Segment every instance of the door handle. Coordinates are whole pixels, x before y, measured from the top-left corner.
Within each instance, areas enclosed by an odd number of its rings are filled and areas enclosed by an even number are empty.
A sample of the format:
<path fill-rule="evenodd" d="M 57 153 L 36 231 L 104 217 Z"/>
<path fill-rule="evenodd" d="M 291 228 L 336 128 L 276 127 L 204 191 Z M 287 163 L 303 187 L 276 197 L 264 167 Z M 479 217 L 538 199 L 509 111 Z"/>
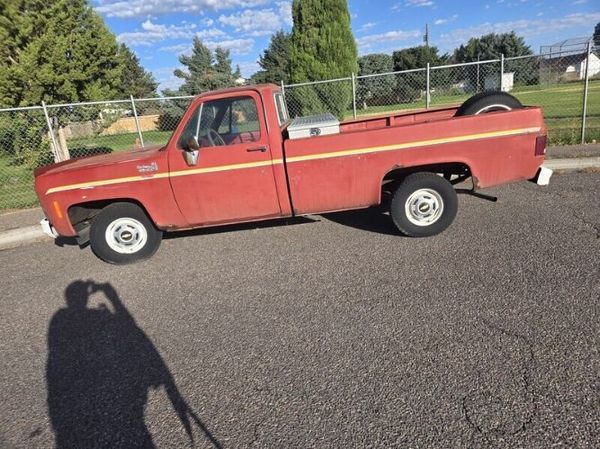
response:
<path fill-rule="evenodd" d="M 265 146 L 261 146 L 259 147 L 255 147 L 246 149 L 247 152 L 265 152 L 267 151 L 267 147 Z"/>

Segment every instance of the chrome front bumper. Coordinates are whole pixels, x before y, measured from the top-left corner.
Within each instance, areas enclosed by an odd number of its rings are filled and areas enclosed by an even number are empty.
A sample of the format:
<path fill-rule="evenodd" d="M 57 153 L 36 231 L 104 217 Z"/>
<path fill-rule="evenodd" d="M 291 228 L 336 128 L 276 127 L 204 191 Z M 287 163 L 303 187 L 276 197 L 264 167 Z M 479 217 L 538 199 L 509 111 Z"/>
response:
<path fill-rule="evenodd" d="M 52 238 L 57 238 L 58 234 L 52 225 L 47 218 L 43 218 L 40 222 L 43 232 L 47 235 Z"/>

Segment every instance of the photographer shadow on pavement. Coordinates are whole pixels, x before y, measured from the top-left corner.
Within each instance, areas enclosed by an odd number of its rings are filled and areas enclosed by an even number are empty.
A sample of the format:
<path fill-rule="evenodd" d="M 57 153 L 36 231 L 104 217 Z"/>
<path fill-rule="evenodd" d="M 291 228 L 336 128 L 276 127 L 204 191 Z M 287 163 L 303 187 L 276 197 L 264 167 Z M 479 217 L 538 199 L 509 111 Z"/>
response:
<path fill-rule="evenodd" d="M 221 446 L 182 397 L 168 368 L 155 346 L 126 309 L 112 285 L 79 280 L 72 283 L 65 290 L 66 307 L 56 312 L 51 321 L 48 332 L 47 387 L 48 409 L 57 449 L 76 448 L 155 448 L 153 441 L 144 419 L 144 412 L 150 388 L 163 388 L 190 441 L 194 446 L 193 427 L 197 426 L 212 447 L 217 448 Z M 103 292 L 110 306 L 103 304 L 96 308 L 88 307 L 90 295 L 99 291 Z"/>

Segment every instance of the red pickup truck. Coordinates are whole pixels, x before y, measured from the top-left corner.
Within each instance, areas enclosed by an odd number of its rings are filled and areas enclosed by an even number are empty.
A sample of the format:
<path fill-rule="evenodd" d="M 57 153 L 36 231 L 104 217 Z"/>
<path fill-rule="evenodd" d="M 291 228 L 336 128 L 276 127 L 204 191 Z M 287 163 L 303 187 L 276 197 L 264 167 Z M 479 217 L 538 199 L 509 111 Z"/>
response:
<path fill-rule="evenodd" d="M 167 144 L 163 146 L 71 160 L 36 169 L 35 188 L 46 217 L 41 223 L 48 235 L 76 237 L 81 245 L 89 242 L 94 253 L 105 261 L 120 265 L 151 256 L 160 245 L 163 231 L 169 231 L 369 207 L 381 203 L 383 190 L 392 192 L 390 215 L 400 232 L 409 236 L 429 236 L 441 232 L 451 224 L 457 211 L 457 196 L 453 184 L 472 178 L 473 190 L 519 180 L 533 179 L 540 184 L 547 184 L 551 172 L 542 167 L 546 144 L 546 131 L 540 107 L 522 107 L 515 98 L 499 92 L 472 97 L 459 108 L 454 107 L 369 117 L 339 122 L 331 115 L 289 119 L 281 89 L 274 85 L 259 85 L 208 92 L 194 99 Z"/>

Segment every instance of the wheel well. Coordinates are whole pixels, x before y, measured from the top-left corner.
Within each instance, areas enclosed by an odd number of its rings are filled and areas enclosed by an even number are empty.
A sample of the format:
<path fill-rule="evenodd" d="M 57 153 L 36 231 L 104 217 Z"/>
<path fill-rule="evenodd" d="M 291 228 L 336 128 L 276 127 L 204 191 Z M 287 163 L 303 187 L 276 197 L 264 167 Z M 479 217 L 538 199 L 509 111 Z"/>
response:
<path fill-rule="evenodd" d="M 407 176 L 413 173 L 420 172 L 429 172 L 441 174 L 449 180 L 454 175 L 462 179 L 466 179 L 472 176 L 471 170 L 467 164 L 458 162 L 451 162 L 449 163 L 434 164 L 406 167 L 400 167 L 390 170 L 384 177 L 382 181 L 383 188 L 395 185 L 403 180 Z"/>
<path fill-rule="evenodd" d="M 125 202 L 134 204 L 140 207 L 144 211 L 151 221 L 153 221 L 145 208 L 139 201 L 128 198 L 114 198 L 114 199 L 91 201 L 72 205 L 68 208 L 68 214 L 70 222 L 77 231 L 78 228 L 85 227 L 104 207 L 117 202 Z"/>

